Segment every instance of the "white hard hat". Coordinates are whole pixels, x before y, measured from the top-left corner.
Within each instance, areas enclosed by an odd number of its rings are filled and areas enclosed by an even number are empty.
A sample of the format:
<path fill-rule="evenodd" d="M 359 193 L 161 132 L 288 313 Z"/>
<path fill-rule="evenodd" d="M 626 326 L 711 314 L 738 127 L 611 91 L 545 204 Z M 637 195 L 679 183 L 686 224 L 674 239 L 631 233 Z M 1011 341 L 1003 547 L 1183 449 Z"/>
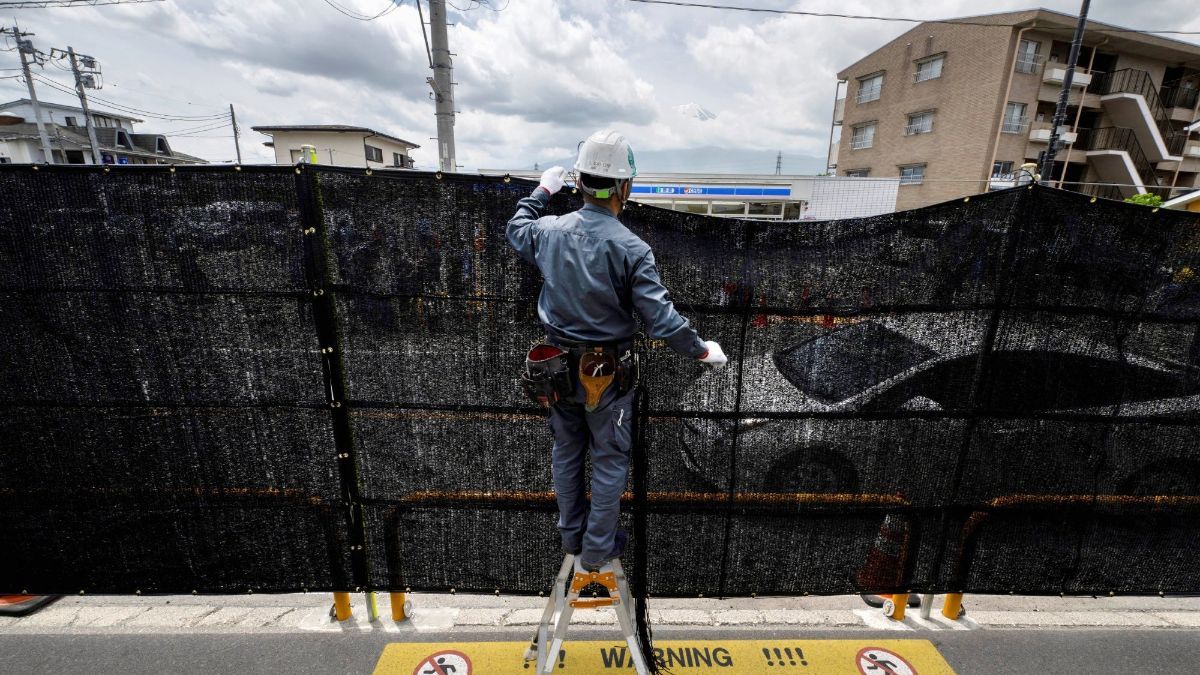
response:
<path fill-rule="evenodd" d="M 596 132 L 580 144 L 574 170 L 594 176 L 625 180 L 635 177 L 637 173 L 633 152 L 624 136 L 614 130 L 608 129 Z"/>

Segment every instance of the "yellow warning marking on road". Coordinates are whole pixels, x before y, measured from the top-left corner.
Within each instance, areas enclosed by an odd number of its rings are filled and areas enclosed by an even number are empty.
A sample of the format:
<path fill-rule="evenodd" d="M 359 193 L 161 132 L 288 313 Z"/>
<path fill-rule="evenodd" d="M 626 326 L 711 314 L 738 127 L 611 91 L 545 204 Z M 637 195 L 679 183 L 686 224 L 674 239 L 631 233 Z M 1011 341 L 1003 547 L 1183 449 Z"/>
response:
<path fill-rule="evenodd" d="M 661 640 L 655 642 L 657 657 L 677 675 L 707 673 L 736 674 L 891 675 L 953 675 L 953 670 L 930 641 L 918 639 L 777 640 Z M 394 643 L 386 645 L 374 671 L 375 675 L 533 675 L 537 663 L 523 661 L 528 642 L 461 642 L 457 643 Z M 615 671 L 632 672 L 632 663 L 625 644 L 612 641 L 568 641 L 556 662 L 555 673 L 561 675 L 595 674 Z"/>

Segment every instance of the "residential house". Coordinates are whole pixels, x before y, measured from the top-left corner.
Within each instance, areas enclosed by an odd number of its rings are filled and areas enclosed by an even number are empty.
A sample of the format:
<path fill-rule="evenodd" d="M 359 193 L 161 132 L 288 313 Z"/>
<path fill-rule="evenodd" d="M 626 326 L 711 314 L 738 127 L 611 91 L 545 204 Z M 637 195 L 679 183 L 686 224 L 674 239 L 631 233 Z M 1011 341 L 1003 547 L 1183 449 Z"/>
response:
<path fill-rule="evenodd" d="M 296 125 L 256 126 L 251 128 L 272 138 L 263 144 L 274 149 L 276 164 L 294 164 L 301 161 L 302 148 L 307 145 L 316 148 L 317 163 L 338 166 L 369 168 L 413 168 L 414 164 L 408 152 L 420 146 L 400 138 L 364 127 L 333 124 L 319 125 Z"/>
<path fill-rule="evenodd" d="M 126 115 L 90 109 L 102 161 L 106 164 L 203 164 L 206 160 L 173 150 L 165 134 L 137 133 L 133 126 L 143 120 Z M 94 164 L 83 108 L 40 101 L 39 106 L 55 164 Z M 27 98 L 0 104 L 0 163 L 43 163 L 47 161 L 40 139 L 31 102 Z"/>

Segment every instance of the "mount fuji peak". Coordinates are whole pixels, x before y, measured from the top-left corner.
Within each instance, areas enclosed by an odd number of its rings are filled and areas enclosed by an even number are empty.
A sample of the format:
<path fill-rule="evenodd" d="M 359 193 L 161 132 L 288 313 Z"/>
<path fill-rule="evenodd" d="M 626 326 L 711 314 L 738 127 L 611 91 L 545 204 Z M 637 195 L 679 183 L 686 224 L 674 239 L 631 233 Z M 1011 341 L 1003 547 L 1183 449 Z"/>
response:
<path fill-rule="evenodd" d="M 675 110 L 682 115 L 698 119 L 702 121 L 712 120 L 717 118 L 716 114 L 708 110 L 696 103 L 689 103 L 680 106 L 676 106 Z"/>

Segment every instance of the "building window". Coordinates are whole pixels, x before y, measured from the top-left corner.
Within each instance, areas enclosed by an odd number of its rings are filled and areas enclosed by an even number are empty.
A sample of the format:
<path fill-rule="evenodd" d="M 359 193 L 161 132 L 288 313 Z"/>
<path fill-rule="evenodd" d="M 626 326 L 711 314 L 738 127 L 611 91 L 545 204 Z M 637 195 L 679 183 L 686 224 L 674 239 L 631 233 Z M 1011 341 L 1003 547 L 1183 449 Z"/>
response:
<path fill-rule="evenodd" d="M 383 160 L 383 154 L 381 149 L 375 146 L 365 145 L 365 154 L 367 161 L 382 162 Z"/>
<path fill-rule="evenodd" d="M 65 116 L 65 125 L 70 127 L 74 127 L 78 126 L 76 121 L 76 117 L 72 116 Z"/>
<path fill-rule="evenodd" d="M 943 68 L 945 54 L 939 54 L 934 56 L 928 57 L 917 61 L 916 64 L 917 69 L 914 78 L 915 82 L 920 82 L 941 77 Z"/>
<path fill-rule="evenodd" d="M 723 202 L 715 201 L 711 203 L 710 214 L 724 216 L 741 215 L 745 215 L 746 211 L 746 203 L 742 202 Z"/>
<path fill-rule="evenodd" d="M 783 209 L 783 202 L 749 202 L 747 208 L 747 215 L 761 217 L 781 217 Z"/>
<path fill-rule="evenodd" d="M 854 169 L 846 170 L 845 175 L 846 177 L 859 178 L 865 178 L 869 176 L 869 169 L 865 168 L 863 169 Z"/>
<path fill-rule="evenodd" d="M 905 128 L 905 135 L 913 135 L 917 134 L 930 133 L 932 130 L 934 113 L 931 111 L 915 113 L 907 115 L 907 124 Z"/>
<path fill-rule="evenodd" d="M 403 153 L 393 153 L 393 166 L 399 168 L 403 168 L 407 165 L 405 161 L 406 157 Z"/>
<path fill-rule="evenodd" d="M 926 168 L 924 164 L 918 165 L 909 165 L 899 167 L 900 173 L 900 179 L 899 183 L 902 185 L 917 184 L 922 184 L 924 177 Z"/>
<path fill-rule="evenodd" d="M 1018 50 L 1017 59 L 1015 65 L 1016 72 L 1025 73 L 1034 73 L 1041 60 L 1040 55 L 1040 42 L 1032 40 L 1022 39 Z"/>
<path fill-rule="evenodd" d="M 1028 121 L 1025 115 L 1027 107 L 1025 103 L 1013 102 L 1008 102 L 1006 107 L 1002 125 L 1002 133 L 1020 134 L 1024 132 L 1028 125 Z"/>
<path fill-rule="evenodd" d="M 882 72 L 862 77 L 858 79 L 857 103 L 863 103 L 878 100 L 880 97 L 884 79 L 884 75 Z"/>
<path fill-rule="evenodd" d="M 851 146 L 852 150 L 864 149 L 872 147 L 875 128 L 875 122 L 868 122 L 870 123 L 861 124 L 853 127 Z"/>
<path fill-rule="evenodd" d="M 709 209 L 708 202 L 674 202 L 674 210 L 683 212 L 699 214 L 707 214 Z"/>
<path fill-rule="evenodd" d="M 993 163 L 992 173 L 992 177 L 1006 177 L 1011 176 L 1013 169 L 1013 161 L 997 161 Z"/>

